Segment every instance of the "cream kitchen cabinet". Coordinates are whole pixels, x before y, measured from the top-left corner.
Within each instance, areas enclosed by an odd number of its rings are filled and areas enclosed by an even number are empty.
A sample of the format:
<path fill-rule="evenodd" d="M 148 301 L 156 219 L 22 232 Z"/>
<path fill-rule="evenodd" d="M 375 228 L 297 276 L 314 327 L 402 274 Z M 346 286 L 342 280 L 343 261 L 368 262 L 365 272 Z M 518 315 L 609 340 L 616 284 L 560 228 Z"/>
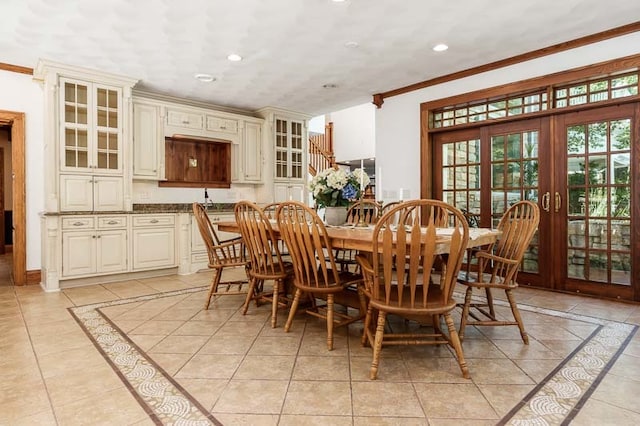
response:
<path fill-rule="evenodd" d="M 305 115 L 292 113 L 284 110 L 269 107 L 258 111 L 258 116 L 265 118 L 264 132 L 266 133 L 264 146 L 262 171 L 264 185 L 256 189 L 256 200 L 261 203 L 266 203 L 290 200 L 297 200 L 306 203 L 306 184 L 308 173 L 308 163 L 307 156 L 308 144 L 306 123 L 309 117 Z"/>
<path fill-rule="evenodd" d="M 101 176 L 78 174 L 76 175 L 60 175 L 60 211 L 120 211 L 124 210 L 123 188 L 123 177 L 117 176 Z"/>
<path fill-rule="evenodd" d="M 44 156 L 45 212 L 109 210 L 130 210 L 132 205 L 131 194 L 130 152 L 131 136 L 131 91 L 137 80 L 121 76 L 48 61 L 40 60 L 34 70 L 34 79 L 43 83 L 45 115 L 44 122 Z"/>
<path fill-rule="evenodd" d="M 263 183 L 263 174 L 262 169 L 263 159 L 262 148 L 263 150 L 262 127 L 263 123 L 256 121 L 245 121 L 242 130 L 242 138 L 236 143 L 232 143 L 232 182 L 237 183 Z"/>
<path fill-rule="evenodd" d="M 62 278 L 70 278 L 126 272 L 128 267 L 127 262 L 127 218 L 123 215 L 115 216 L 71 216 L 62 218 L 62 269 L 61 274 Z"/>
<path fill-rule="evenodd" d="M 216 132 L 232 134 L 237 134 L 239 130 L 239 121 L 236 119 L 221 117 L 213 115 L 206 115 L 206 130 L 212 132 Z"/>
<path fill-rule="evenodd" d="M 155 269 L 168 268 L 177 266 L 176 225 L 176 214 L 153 214 L 151 215 L 132 215 L 132 247 L 133 261 L 132 270 L 137 271 Z"/>
<path fill-rule="evenodd" d="M 163 132 L 162 113 L 163 109 L 160 106 L 149 103 L 142 102 L 134 99 L 133 110 L 133 179 L 142 180 L 164 180 L 165 176 L 165 144 Z"/>
<path fill-rule="evenodd" d="M 274 185 L 274 202 L 292 201 L 296 201 L 306 203 L 305 194 L 306 193 L 304 184 L 283 182 L 275 182 Z"/>
<path fill-rule="evenodd" d="M 167 112 L 167 125 L 184 129 L 197 130 L 203 130 L 204 115 L 201 112 L 170 108 Z"/>

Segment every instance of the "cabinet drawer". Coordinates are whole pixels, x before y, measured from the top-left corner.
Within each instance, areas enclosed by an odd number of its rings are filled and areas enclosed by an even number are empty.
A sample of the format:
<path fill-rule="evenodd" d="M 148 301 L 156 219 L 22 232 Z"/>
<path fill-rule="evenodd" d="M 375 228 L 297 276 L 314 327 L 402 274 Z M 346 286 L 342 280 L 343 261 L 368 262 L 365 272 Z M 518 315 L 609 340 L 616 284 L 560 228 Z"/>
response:
<path fill-rule="evenodd" d="M 106 229 L 121 228 L 125 228 L 127 223 L 126 216 L 110 216 L 106 217 L 98 217 L 98 229 Z"/>
<path fill-rule="evenodd" d="M 137 215 L 133 217 L 133 227 L 154 227 L 171 226 L 175 224 L 175 215 L 172 214 L 168 215 L 163 215 L 141 216 Z"/>
<path fill-rule="evenodd" d="M 73 230 L 84 229 L 93 229 L 95 225 L 95 221 L 94 217 L 63 217 L 62 220 L 62 230 L 68 230 L 75 229 Z"/>
<path fill-rule="evenodd" d="M 203 117 L 201 114 L 186 112 L 188 111 L 169 110 L 167 113 L 167 125 L 195 129 L 203 129 Z"/>
<path fill-rule="evenodd" d="M 221 132 L 233 134 L 238 134 L 238 121 L 236 120 L 213 116 L 206 116 L 206 130 L 211 131 Z"/>

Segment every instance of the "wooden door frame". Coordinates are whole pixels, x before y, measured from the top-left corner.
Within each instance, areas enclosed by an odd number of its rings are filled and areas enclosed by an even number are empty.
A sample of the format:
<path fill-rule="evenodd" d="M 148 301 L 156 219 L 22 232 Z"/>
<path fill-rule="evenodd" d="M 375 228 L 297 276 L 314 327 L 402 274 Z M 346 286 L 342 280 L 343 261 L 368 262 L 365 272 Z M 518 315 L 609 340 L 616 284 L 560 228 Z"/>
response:
<path fill-rule="evenodd" d="M 13 264 L 12 266 L 14 285 L 24 285 L 27 283 L 26 262 L 26 198 L 25 175 L 25 114 L 21 112 L 16 112 L 0 110 L 0 123 L 6 124 L 11 126 L 11 140 L 13 187 L 13 226 L 14 230 L 13 239 Z"/>

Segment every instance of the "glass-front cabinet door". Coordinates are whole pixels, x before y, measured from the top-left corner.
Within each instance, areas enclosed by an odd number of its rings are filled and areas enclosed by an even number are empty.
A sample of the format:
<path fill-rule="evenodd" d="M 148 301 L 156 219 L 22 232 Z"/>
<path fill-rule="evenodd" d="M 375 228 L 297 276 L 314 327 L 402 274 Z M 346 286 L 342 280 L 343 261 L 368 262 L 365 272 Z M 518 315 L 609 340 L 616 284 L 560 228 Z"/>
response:
<path fill-rule="evenodd" d="M 276 127 L 275 136 L 275 179 L 299 180 L 303 180 L 304 176 L 304 138 L 303 123 L 299 121 L 280 118 L 276 118 L 275 123 Z"/>
<path fill-rule="evenodd" d="M 112 173 L 122 173 L 121 89 L 80 81 L 61 79 L 61 120 L 61 169 L 65 171 Z"/>

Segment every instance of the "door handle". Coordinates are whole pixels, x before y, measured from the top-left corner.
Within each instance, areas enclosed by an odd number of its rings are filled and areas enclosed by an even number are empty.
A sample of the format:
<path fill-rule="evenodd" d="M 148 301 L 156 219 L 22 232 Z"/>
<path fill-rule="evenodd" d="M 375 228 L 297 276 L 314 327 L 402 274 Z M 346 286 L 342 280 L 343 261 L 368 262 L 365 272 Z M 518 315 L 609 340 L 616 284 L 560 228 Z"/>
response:
<path fill-rule="evenodd" d="M 554 206 L 555 212 L 559 212 L 559 209 L 560 211 L 562 201 L 561 196 L 559 192 L 555 192 L 555 199 Z"/>
<path fill-rule="evenodd" d="M 547 191 L 543 196 L 541 201 L 542 207 L 544 211 L 549 212 L 550 204 L 550 193 Z"/>

